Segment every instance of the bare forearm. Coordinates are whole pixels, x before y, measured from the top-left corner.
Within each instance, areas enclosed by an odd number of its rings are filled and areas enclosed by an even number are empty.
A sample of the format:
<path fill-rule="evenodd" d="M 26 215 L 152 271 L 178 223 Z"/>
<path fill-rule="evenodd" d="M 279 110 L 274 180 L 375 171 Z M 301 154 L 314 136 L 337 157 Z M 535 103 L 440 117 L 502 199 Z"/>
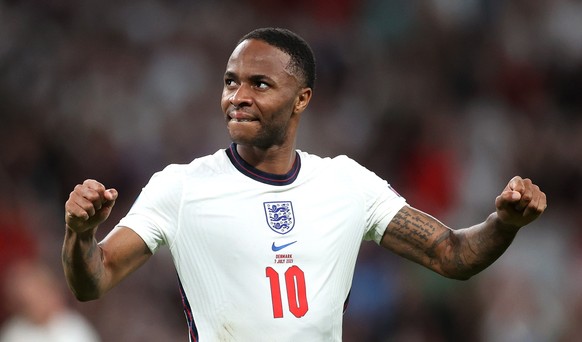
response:
<path fill-rule="evenodd" d="M 85 301 L 99 298 L 102 293 L 102 285 L 105 272 L 105 268 L 103 264 L 102 252 L 97 243 L 94 237 L 94 230 L 80 234 L 76 233 L 67 227 L 62 252 L 62 261 L 65 275 L 69 286 L 78 300 Z"/>
<path fill-rule="evenodd" d="M 382 246 L 396 253 L 445 276 L 457 279 L 467 279 L 485 269 L 501 256 L 512 242 L 520 228 L 528 224 L 539 217 L 547 207 L 546 196 L 531 180 L 515 176 L 495 200 L 496 211 L 492 214 L 482 223 L 465 229 L 453 230 L 428 214 L 407 205 L 400 209 L 388 225 L 381 241 Z"/>
<path fill-rule="evenodd" d="M 483 270 L 494 262 L 509 246 L 515 236 L 517 229 L 503 226 L 495 213 L 490 215 L 485 222 L 465 229 L 453 230 L 431 216 L 411 207 L 405 206 L 397 213 L 389 225 L 382 240 L 382 245 L 400 255 L 447 277 L 457 279 L 467 279 Z"/>
<path fill-rule="evenodd" d="M 95 239 L 96 228 L 107 219 L 113 207 L 118 195 L 116 189 L 106 189 L 104 185 L 94 180 L 88 179 L 74 188 L 65 204 L 65 217 L 66 229 L 62 252 L 62 261 L 65 275 L 70 288 L 79 300 L 86 301 L 99 298 L 141 265 L 151 256 L 151 252 L 141 237 L 131 229 L 124 227 L 113 229 L 99 244 Z"/>
<path fill-rule="evenodd" d="M 510 245 L 516 236 L 518 229 L 513 227 L 504 226 L 498 218 L 495 212 L 488 217 L 486 221 L 472 227 L 458 230 L 451 230 L 448 237 L 442 239 L 445 250 L 441 262 L 443 274 L 452 278 L 461 279 L 467 279 L 485 269 L 498 259 L 506 250 Z"/>
<path fill-rule="evenodd" d="M 545 210 L 547 206 L 546 195 L 529 179 L 516 176 L 511 179 L 500 195 L 496 197 L 495 203 L 496 211 L 488 217 L 486 221 L 473 227 L 452 232 L 452 238 L 447 240 L 452 245 L 444 256 L 455 260 L 448 265 L 456 263 L 456 266 L 447 268 L 455 275 L 459 275 L 463 278 L 467 278 L 479 272 L 493 263 L 508 247 L 512 242 L 520 228 L 528 224 L 539 217 Z"/>

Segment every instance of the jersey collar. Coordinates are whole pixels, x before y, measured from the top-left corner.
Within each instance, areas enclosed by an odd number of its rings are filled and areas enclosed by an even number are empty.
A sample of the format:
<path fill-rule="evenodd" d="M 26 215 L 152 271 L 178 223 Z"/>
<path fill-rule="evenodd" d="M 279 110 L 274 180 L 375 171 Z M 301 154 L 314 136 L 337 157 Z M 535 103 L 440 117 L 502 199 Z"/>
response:
<path fill-rule="evenodd" d="M 296 152 L 296 157 L 292 167 L 288 173 L 279 175 L 265 172 L 257 169 L 245 161 L 238 153 L 235 142 L 231 144 L 227 150 L 226 148 L 226 153 L 231 162 L 236 169 L 245 175 L 255 180 L 266 184 L 279 186 L 292 184 L 298 176 L 301 165 L 300 155 Z"/>

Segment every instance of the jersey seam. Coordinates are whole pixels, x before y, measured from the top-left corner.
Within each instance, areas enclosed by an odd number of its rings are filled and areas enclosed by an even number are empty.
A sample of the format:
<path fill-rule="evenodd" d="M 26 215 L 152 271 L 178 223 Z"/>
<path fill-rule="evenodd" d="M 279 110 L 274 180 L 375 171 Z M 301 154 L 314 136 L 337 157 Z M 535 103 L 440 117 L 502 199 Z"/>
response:
<path fill-rule="evenodd" d="M 167 245 L 170 250 L 172 250 L 177 240 L 177 238 L 181 231 L 182 227 L 182 215 L 181 215 L 184 203 L 184 199 L 183 201 L 184 196 L 185 188 L 184 184 L 185 178 L 184 174 L 182 172 L 179 186 L 180 188 L 180 195 L 178 201 L 178 209 L 176 213 L 177 217 L 176 218 L 176 231 L 173 237 L 172 243 Z"/>

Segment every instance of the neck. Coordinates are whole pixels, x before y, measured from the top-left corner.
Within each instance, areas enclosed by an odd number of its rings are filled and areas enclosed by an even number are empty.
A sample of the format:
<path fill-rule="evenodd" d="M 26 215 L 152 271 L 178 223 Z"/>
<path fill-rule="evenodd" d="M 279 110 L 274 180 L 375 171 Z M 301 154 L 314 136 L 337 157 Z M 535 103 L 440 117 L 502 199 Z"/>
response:
<path fill-rule="evenodd" d="M 238 154 L 249 164 L 261 171 L 280 175 L 285 174 L 291 170 L 296 159 L 295 144 L 293 144 L 278 146 L 274 146 L 264 149 L 246 145 L 236 145 Z"/>

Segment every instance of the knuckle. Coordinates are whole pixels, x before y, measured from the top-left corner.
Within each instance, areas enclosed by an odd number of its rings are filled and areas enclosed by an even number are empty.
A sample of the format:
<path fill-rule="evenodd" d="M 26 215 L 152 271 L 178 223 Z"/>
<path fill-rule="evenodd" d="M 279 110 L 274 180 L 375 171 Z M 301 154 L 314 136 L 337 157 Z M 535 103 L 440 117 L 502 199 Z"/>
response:
<path fill-rule="evenodd" d="M 93 189 L 87 189 L 85 196 L 86 199 L 91 202 L 95 202 L 99 200 L 100 198 L 99 192 Z"/>
<path fill-rule="evenodd" d="M 84 186 L 90 189 L 98 190 L 104 189 L 104 186 L 100 183 L 97 181 L 93 179 L 88 179 L 83 182 L 83 184 Z"/>
<path fill-rule="evenodd" d="M 84 210 L 90 212 L 88 211 L 93 211 L 95 210 L 95 206 L 93 202 L 90 202 L 86 203 L 83 207 Z"/>

